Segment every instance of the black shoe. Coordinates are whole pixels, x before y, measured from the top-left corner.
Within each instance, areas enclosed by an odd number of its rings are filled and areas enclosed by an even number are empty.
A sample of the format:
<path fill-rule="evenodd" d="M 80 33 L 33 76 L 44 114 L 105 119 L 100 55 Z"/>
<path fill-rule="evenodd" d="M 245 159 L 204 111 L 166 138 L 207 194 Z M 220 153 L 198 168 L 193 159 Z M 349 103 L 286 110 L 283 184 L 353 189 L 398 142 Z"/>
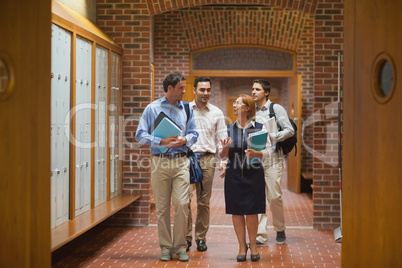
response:
<path fill-rule="evenodd" d="M 186 247 L 186 251 L 187 253 L 192 245 L 191 241 L 190 241 L 186 239 L 187 249 Z"/>
<path fill-rule="evenodd" d="M 259 261 L 260 260 L 260 256 L 258 252 L 257 254 L 253 255 L 252 253 L 251 256 L 251 261 L 254 262 Z"/>
<path fill-rule="evenodd" d="M 246 261 L 246 255 L 237 255 L 237 262 L 242 262 Z"/>
<path fill-rule="evenodd" d="M 197 243 L 197 251 L 205 251 L 207 250 L 207 246 L 204 240 L 200 239 L 202 240 L 198 240 Z"/>
<path fill-rule="evenodd" d="M 286 238 L 285 231 L 279 231 L 281 232 L 277 232 L 276 241 L 277 244 L 284 244 L 286 242 Z"/>
<path fill-rule="evenodd" d="M 237 255 L 237 262 L 242 262 L 246 261 L 247 252 L 249 247 L 249 245 L 247 245 L 246 250 L 246 251 L 245 255 Z"/>

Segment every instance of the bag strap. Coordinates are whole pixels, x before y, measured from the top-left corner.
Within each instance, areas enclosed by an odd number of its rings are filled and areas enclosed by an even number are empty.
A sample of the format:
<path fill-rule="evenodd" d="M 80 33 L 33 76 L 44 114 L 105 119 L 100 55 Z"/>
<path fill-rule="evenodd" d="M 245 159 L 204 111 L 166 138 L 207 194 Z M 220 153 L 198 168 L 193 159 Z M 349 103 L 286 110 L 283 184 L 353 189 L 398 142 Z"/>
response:
<path fill-rule="evenodd" d="M 186 123 L 188 123 L 190 115 L 189 102 L 187 101 L 183 101 L 184 106 L 187 117 L 187 119 Z"/>
<path fill-rule="evenodd" d="M 185 135 L 187 135 L 188 129 L 188 123 L 190 115 L 190 113 L 189 102 L 187 101 L 183 101 L 184 108 L 186 113 L 187 118 L 186 123 L 186 128 Z M 190 148 L 188 148 L 188 153 L 190 150 Z"/>
<path fill-rule="evenodd" d="M 190 115 L 189 102 L 187 101 L 183 101 L 184 108 L 186 113 L 187 118 L 186 123 L 186 129 L 185 133 L 187 136 L 188 127 L 188 123 Z"/>
<path fill-rule="evenodd" d="M 276 116 L 274 111 L 273 106 L 275 103 L 271 102 L 269 109 L 269 116 L 270 118 L 275 117 L 275 121 L 276 120 Z"/>
<path fill-rule="evenodd" d="M 276 115 L 274 111 L 273 107 L 275 103 L 271 102 L 270 106 L 269 107 L 269 117 L 272 118 L 270 117 L 275 117 L 275 121 L 277 125 L 278 129 L 278 131 L 281 131 L 282 129 L 281 125 L 278 123 Z"/>

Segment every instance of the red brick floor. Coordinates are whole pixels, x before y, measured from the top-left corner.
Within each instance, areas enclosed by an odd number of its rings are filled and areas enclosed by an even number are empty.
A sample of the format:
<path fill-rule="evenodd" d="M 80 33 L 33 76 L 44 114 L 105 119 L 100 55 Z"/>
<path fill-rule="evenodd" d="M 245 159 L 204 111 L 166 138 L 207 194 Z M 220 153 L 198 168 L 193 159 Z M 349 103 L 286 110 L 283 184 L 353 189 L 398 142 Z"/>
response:
<path fill-rule="evenodd" d="M 204 252 L 197 252 L 194 244 L 189 252 L 190 262 L 179 262 L 176 255 L 170 262 L 159 262 L 160 252 L 158 240 L 155 211 L 151 213 L 149 226 L 143 227 L 111 227 L 99 226 L 94 228 L 61 248 L 52 254 L 52 267 L 217 267 L 221 268 L 226 267 L 341 267 L 341 244 L 335 242 L 333 230 L 313 230 L 311 194 L 296 194 L 284 189 L 283 196 L 285 211 L 287 243 L 283 245 L 276 245 L 275 240 L 275 232 L 272 227 L 268 225 L 269 242 L 268 247 L 259 247 L 261 261 L 252 263 L 248 254 L 248 261 L 241 263 L 236 263 L 236 256 L 238 252 L 238 244 L 233 228 L 230 215 L 226 215 L 224 211 L 224 203 L 223 180 L 216 178 L 214 182 L 214 189 L 211 201 L 211 214 L 210 227 L 207 237 L 208 250 Z M 193 217 L 195 220 L 195 202 L 193 198 L 192 207 Z M 268 216 L 270 214 L 269 207 L 267 207 Z"/>

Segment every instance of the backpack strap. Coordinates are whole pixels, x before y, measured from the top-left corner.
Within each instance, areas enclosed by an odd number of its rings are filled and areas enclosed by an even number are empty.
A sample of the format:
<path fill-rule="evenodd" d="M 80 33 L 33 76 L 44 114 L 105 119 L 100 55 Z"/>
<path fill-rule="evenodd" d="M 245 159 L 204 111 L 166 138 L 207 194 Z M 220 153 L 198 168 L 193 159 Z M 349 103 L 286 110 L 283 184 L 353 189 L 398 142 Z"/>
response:
<path fill-rule="evenodd" d="M 187 117 L 186 126 L 186 133 L 187 135 L 188 123 L 190 115 L 189 102 L 187 101 L 183 101 L 184 106 Z M 202 180 L 198 182 L 200 185 L 200 196 L 202 196 L 204 190 L 202 182 Z M 199 158 L 196 158 L 196 162 L 197 160 L 200 165 L 199 161 Z M 190 148 L 188 148 L 188 151 L 190 151 Z M 188 152 L 187 154 L 189 154 Z"/>
<path fill-rule="evenodd" d="M 273 107 L 275 103 L 271 102 L 270 106 L 269 107 L 269 116 L 270 118 L 275 117 L 275 121 L 277 125 L 278 129 L 278 131 L 281 131 L 282 129 L 281 125 L 278 123 L 276 115 L 274 111 Z"/>
<path fill-rule="evenodd" d="M 186 113 L 187 118 L 186 123 L 186 129 L 185 133 L 187 136 L 188 127 L 188 123 L 190 115 L 190 113 L 189 102 L 187 101 L 183 101 L 184 108 Z"/>
<path fill-rule="evenodd" d="M 273 107 L 275 103 L 271 102 L 269 109 L 269 116 L 270 118 L 275 117 L 275 121 L 276 120 L 276 116 L 274 112 Z"/>
<path fill-rule="evenodd" d="M 186 123 L 188 123 L 190 115 L 189 102 L 187 101 L 183 101 L 184 106 L 187 117 L 187 119 Z"/>

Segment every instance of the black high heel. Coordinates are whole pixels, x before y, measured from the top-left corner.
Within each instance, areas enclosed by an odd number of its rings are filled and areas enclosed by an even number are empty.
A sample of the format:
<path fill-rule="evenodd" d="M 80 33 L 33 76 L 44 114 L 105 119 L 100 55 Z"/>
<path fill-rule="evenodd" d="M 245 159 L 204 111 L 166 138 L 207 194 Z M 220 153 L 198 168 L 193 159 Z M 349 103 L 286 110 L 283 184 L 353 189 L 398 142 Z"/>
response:
<path fill-rule="evenodd" d="M 237 262 L 242 262 L 246 261 L 246 258 L 248 249 L 248 245 L 246 245 L 246 251 L 245 255 L 237 255 Z"/>
<path fill-rule="evenodd" d="M 253 255 L 252 253 L 251 256 L 251 261 L 254 262 L 259 261 L 260 260 L 260 256 L 258 252 L 257 254 Z"/>

